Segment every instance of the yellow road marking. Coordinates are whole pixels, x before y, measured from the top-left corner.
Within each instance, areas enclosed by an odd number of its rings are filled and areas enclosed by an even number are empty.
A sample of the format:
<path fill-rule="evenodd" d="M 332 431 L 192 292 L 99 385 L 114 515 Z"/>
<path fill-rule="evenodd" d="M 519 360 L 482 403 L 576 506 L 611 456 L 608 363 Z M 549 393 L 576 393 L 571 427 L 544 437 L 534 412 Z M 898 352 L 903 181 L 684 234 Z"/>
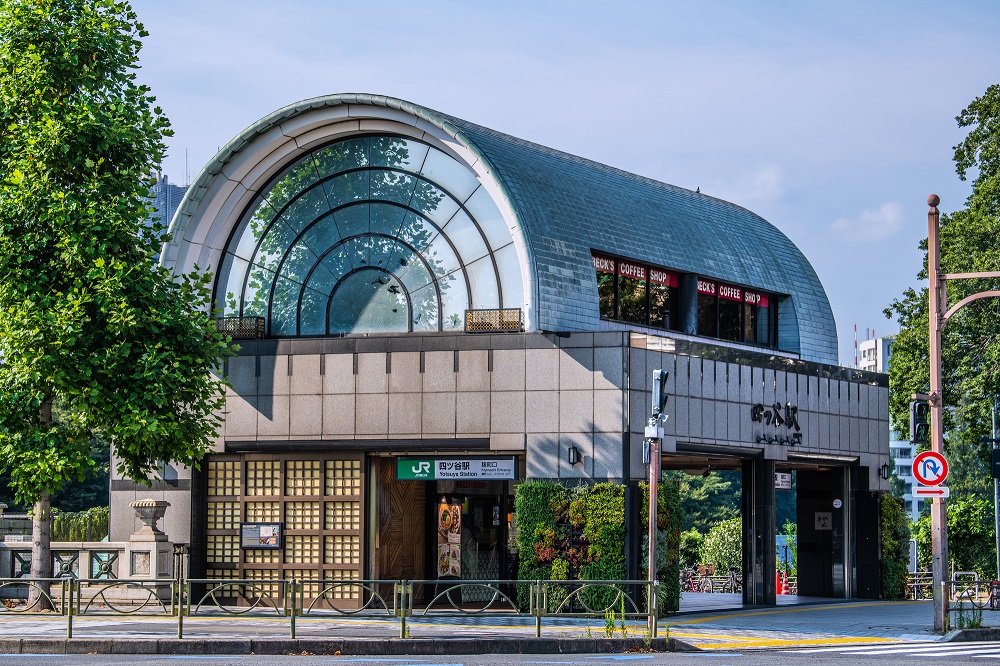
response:
<path fill-rule="evenodd" d="M 671 622 L 668 624 L 675 625 L 683 625 L 703 623 L 725 619 L 739 618 L 763 615 L 783 614 L 801 612 L 809 612 L 847 608 L 868 607 L 878 605 L 896 605 L 908 602 L 875 602 L 871 603 L 841 604 L 814 606 L 799 606 L 774 610 L 739 612 Z"/>

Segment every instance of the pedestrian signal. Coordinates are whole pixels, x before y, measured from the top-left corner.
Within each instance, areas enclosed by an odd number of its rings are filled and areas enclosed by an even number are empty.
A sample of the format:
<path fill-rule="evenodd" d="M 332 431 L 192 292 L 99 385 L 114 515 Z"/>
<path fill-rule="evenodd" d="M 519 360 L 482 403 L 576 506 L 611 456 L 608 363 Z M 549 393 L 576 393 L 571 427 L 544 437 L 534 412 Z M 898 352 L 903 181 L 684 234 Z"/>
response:
<path fill-rule="evenodd" d="M 915 400 L 910 402 L 910 435 L 909 440 L 915 444 L 921 444 L 929 442 L 930 436 L 930 406 L 928 402 L 924 400 Z"/>

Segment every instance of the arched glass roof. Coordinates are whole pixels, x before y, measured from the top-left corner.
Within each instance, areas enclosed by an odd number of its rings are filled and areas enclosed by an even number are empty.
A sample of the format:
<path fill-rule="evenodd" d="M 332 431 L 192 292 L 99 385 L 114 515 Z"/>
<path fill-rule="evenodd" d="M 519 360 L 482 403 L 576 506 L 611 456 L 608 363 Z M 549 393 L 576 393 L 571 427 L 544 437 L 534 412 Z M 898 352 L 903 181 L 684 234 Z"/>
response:
<path fill-rule="evenodd" d="M 519 306 L 523 298 L 519 263 L 512 239 L 499 210 L 471 170 L 442 151 L 414 139 L 383 135 L 369 135 L 340 140 L 305 155 L 280 173 L 243 214 L 227 244 L 216 284 L 215 304 L 228 316 L 260 316 L 266 318 L 269 335 L 300 336 L 369 332 L 462 329 L 466 310 Z"/>

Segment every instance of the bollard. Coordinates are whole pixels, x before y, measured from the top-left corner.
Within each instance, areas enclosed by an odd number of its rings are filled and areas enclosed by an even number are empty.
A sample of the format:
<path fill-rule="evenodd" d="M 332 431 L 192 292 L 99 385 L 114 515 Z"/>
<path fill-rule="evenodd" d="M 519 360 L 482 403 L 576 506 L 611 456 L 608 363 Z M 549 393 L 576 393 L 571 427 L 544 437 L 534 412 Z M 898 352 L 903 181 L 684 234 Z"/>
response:
<path fill-rule="evenodd" d="M 295 592 L 296 582 L 293 580 L 288 583 L 288 590 L 290 593 L 290 638 L 294 640 L 296 636 L 295 634 L 296 630 L 295 626 L 296 614 Z"/>
<path fill-rule="evenodd" d="M 658 633 L 658 618 L 657 614 L 658 596 L 658 589 L 659 581 L 649 581 L 647 584 L 648 621 L 647 632 L 650 638 L 656 638 Z"/>
<path fill-rule="evenodd" d="M 407 615 L 406 596 L 406 581 L 399 581 L 393 585 L 396 591 L 394 596 L 398 596 L 397 609 L 400 619 L 400 638 L 407 638 L 406 615 Z"/>
<path fill-rule="evenodd" d="M 184 599 L 187 598 L 188 604 L 190 604 L 191 584 L 188 580 L 186 586 L 182 586 L 179 590 L 179 600 L 177 618 L 178 623 L 177 628 L 177 639 L 183 639 L 183 633 Z"/>
<path fill-rule="evenodd" d="M 67 619 L 67 638 L 70 639 L 73 637 L 73 628 L 72 624 L 73 612 L 73 598 L 74 580 L 70 579 L 69 581 L 64 580 L 62 586 L 64 595 L 66 594 L 67 582 L 68 584 L 68 596 L 65 604 Z"/>
<path fill-rule="evenodd" d="M 536 580 L 534 584 L 535 589 L 532 592 L 532 596 L 536 595 L 535 610 L 535 620 L 536 638 L 541 638 L 541 619 L 544 606 L 543 601 L 542 585 L 541 581 Z"/>

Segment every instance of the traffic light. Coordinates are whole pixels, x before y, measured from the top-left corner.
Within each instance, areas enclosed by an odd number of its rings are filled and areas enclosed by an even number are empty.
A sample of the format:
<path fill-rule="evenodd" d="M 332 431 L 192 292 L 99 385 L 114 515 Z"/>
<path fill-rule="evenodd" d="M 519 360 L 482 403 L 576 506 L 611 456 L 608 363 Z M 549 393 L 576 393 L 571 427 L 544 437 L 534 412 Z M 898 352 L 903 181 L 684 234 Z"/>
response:
<path fill-rule="evenodd" d="M 915 444 L 920 444 L 927 443 L 930 438 L 930 425 L 929 421 L 930 413 L 930 407 L 929 402 L 922 400 L 913 400 L 910 404 L 910 441 Z"/>
<path fill-rule="evenodd" d="M 666 384 L 669 373 L 663 370 L 653 370 L 652 393 L 652 413 L 653 417 L 658 417 L 665 411 L 668 395 L 666 391 Z"/>

